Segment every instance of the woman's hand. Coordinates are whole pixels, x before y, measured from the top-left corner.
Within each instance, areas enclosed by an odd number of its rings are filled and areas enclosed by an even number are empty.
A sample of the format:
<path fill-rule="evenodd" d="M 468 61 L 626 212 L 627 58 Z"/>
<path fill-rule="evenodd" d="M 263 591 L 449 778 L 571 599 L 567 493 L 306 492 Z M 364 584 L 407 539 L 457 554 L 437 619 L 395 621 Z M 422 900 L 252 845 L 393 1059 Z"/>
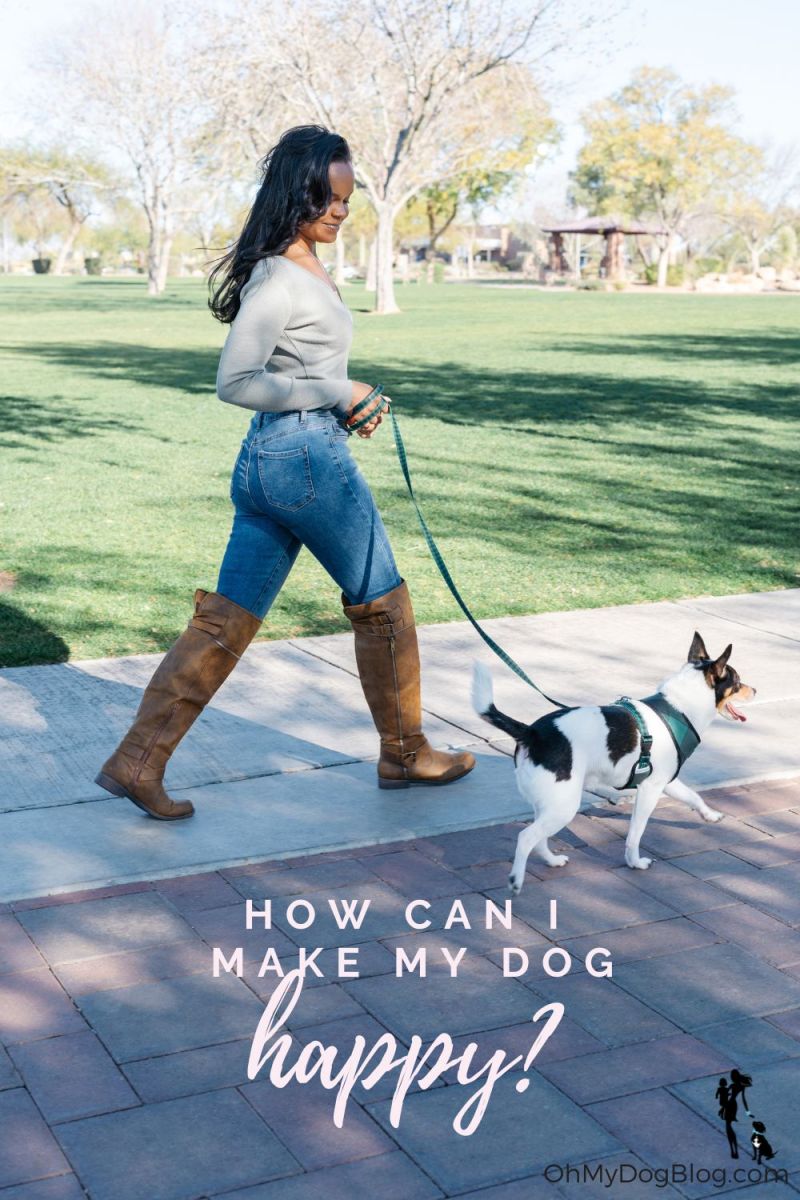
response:
<path fill-rule="evenodd" d="M 368 411 L 372 414 L 372 418 L 355 431 L 360 437 L 369 438 L 376 431 L 382 420 L 382 414 L 389 411 L 390 398 L 383 393 L 374 398 L 374 403 Z M 351 412 L 372 390 L 372 386 L 361 382 L 353 381 L 352 388 Z M 357 422 L 367 415 L 365 411 L 360 411 L 356 418 Z M 349 418 L 344 424 L 349 425 Z"/>

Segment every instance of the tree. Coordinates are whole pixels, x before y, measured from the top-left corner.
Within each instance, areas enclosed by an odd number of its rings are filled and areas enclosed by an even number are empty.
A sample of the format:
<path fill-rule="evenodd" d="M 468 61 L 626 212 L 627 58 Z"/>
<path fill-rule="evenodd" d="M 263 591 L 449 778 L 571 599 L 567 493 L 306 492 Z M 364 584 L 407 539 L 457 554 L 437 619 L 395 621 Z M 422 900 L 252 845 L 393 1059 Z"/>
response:
<path fill-rule="evenodd" d="M 473 213 L 499 198 L 510 186 L 546 142 L 553 143 L 557 140 L 559 131 L 532 79 L 527 104 L 521 111 L 514 112 L 504 150 L 496 154 L 493 165 L 487 163 L 483 147 L 473 150 L 470 162 L 456 176 L 423 189 L 408 203 L 413 211 L 423 209 L 429 241 L 426 256 L 428 263 L 429 279 L 433 279 L 432 271 L 437 242 L 454 222 L 462 205 Z M 488 93 L 480 110 L 476 108 L 473 98 L 464 116 L 462 133 L 474 148 L 479 145 L 481 127 L 490 126 L 496 130 L 507 121 L 509 99 L 503 72 L 493 72 L 482 81 L 481 88 Z M 495 111 L 491 117 L 487 109 L 489 103 Z"/>
<path fill-rule="evenodd" d="M 754 148 L 752 169 L 745 171 L 735 182 L 721 215 L 724 222 L 738 233 L 744 241 L 750 260 L 751 272 L 757 273 L 761 266 L 761 256 L 776 242 L 781 231 L 791 219 L 792 203 L 800 193 L 800 175 L 798 171 L 796 151 L 792 149 L 779 150 L 769 155 L 762 150 Z"/>
<path fill-rule="evenodd" d="M 733 182 L 757 161 L 758 151 L 730 131 L 732 90 L 715 84 L 697 88 L 684 84 L 670 69 L 642 67 L 619 93 L 590 107 L 582 117 L 587 140 L 579 153 L 577 168 L 573 174 L 573 201 L 587 205 L 596 214 L 618 213 L 629 217 L 654 219 L 664 232 L 658 235 L 658 286 L 664 286 L 675 237 L 683 232 L 694 215 L 708 210 L 710 203 L 721 204 Z"/>
<path fill-rule="evenodd" d="M 377 216 L 377 311 L 397 312 L 392 273 L 394 221 L 407 202 L 426 188 L 444 186 L 458 179 L 479 158 L 485 171 L 500 170 L 510 148 L 520 147 L 520 129 L 528 125 L 531 112 L 541 119 L 544 105 L 534 81 L 532 62 L 575 40 L 576 32 L 593 24 L 592 6 L 564 0 L 535 0 L 521 7 L 512 0 L 498 0 L 490 6 L 483 0 L 331 0 L 325 12 L 326 26 L 336 33 L 330 38 L 319 37 L 319 8 L 308 0 L 300 0 L 288 10 L 276 0 L 249 0 L 223 61 L 237 64 L 221 93 L 225 117 L 235 128 L 250 127 L 254 144 L 262 146 L 274 140 L 276 119 L 282 124 L 314 120 L 343 133 L 353 150 L 357 184 L 365 190 Z M 251 104 L 251 116 L 243 115 L 242 103 Z"/>
<path fill-rule="evenodd" d="M 71 155 L 57 148 L 45 149 L 20 144 L 0 150 L 0 174 L 4 180 L 6 194 L 12 192 L 32 203 L 35 197 L 49 196 L 62 211 L 66 221 L 66 229 L 60 243 L 52 273 L 58 275 L 63 273 L 67 260 L 86 221 L 97 209 L 97 198 L 114 187 L 110 170 L 97 160 L 85 155 Z M 41 204 L 36 207 L 44 218 L 48 208 Z"/>
<path fill-rule="evenodd" d="M 175 3 L 151 6 L 141 2 L 99 7 L 81 16 L 81 24 L 62 34 L 43 58 L 48 79 L 57 79 L 62 117 L 66 118 L 67 139 L 95 146 L 99 138 L 128 165 L 136 195 L 148 224 L 147 274 L 149 295 L 157 295 L 164 290 L 176 220 L 181 211 L 194 205 L 192 190 L 200 186 L 199 132 L 206 110 L 201 78 L 190 68 L 196 37 L 191 11 Z M 92 32 L 87 37 L 86 20 Z"/>

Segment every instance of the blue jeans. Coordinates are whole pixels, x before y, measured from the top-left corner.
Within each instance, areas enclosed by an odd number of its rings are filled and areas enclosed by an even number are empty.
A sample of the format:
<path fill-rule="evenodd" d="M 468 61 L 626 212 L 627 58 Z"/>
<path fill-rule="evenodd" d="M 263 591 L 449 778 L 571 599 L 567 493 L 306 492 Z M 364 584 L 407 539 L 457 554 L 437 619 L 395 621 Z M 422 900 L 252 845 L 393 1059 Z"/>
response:
<path fill-rule="evenodd" d="M 263 620 L 304 544 L 333 578 L 351 605 L 369 602 L 399 586 L 401 580 L 380 514 L 367 483 L 348 449 L 350 435 L 327 409 L 295 412 L 255 414 L 234 466 L 229 495 L 236 511 L 215 590 Z"/>

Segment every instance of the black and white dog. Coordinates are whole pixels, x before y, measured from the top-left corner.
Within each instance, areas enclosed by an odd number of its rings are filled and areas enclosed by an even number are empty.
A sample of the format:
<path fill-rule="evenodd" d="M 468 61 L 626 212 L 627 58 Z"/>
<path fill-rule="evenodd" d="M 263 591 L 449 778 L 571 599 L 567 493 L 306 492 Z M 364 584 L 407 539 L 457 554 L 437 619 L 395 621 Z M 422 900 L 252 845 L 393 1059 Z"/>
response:
<path fill-rule="evenodd" d="M 584 787 L 626 788 L 640 759 L 643 741 L 639 723 L 630 708 L 617 705 L 583 706 L 549 713 L 528 726 L 498 711 L 494 704 L 491 674 L 482 664 L 474 664 L 473 705 L 480 716 L 515 739 L 516 782 L 521 795 L 532 805 L 536 819 L 519 834 L 509 885 L 513 895 L 521 891 L 528 857 L 533 851 L 553 868 L 567 864 L 567 855 L 552 853 L 547 842 L 569 823 L 578 812 Z M 685 665 L 662 683 L 650 701 L 676 718 L 673 727 L 682 720 L 697 741 L 717 714 L 735 722 L 747 720 L 731 700 L 744 703 L 755 697 L 755 689 L 743 683 L 728 662 L 733 646 L 729 645 L 717 659 L 711 659 L 699 634 L 695 633 Z M 639 848 L 644 829 L 662 793 L 687 804 L 706 821 L 719 821 L 723 814 L 709 807 L 700 795 L 675 778 L 683 762 L 669 724 L 646 701 L 632 701 L 652 739 L 650 775 L 638 784 L 625 850 L 625 861 L 630 868 L 647 869 L 653 860 L 640 856 Z"/>

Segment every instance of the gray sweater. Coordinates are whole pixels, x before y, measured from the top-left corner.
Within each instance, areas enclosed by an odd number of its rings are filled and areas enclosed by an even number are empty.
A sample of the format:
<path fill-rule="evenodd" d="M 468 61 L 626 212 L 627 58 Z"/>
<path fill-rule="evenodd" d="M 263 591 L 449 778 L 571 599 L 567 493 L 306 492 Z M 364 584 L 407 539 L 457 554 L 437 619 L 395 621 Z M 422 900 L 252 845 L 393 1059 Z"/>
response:
<path fill-rule="evenodd" d="M 331 408 L 344 417 L 350 406 L 352 391 L 347 375 L 348 356 L 353 330 L 352 313 L 330 286 L 303 267 L 280 255 L 263 258 L 254 266 L 240 296 L 240 309 L 232 322 L 221 355 L 217 377 L 217 396 L 223 401 L 252 410 L 277 412 L 319 408 Z"/>

